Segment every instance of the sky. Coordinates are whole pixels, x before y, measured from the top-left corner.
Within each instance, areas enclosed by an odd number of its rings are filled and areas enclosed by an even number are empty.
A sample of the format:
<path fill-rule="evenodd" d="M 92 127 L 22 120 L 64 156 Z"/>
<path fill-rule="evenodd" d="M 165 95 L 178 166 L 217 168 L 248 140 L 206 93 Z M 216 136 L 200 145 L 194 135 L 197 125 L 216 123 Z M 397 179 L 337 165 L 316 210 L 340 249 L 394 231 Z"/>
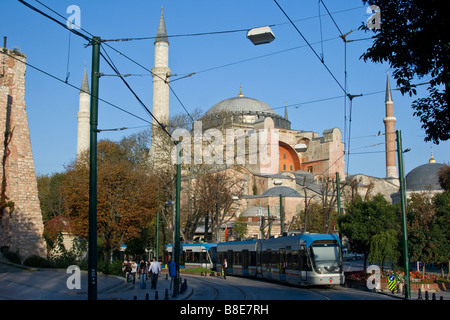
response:
<path fill-rule="evenodd" d="M 130 41 L 106 41 L 102 47 L 122 74 L 132 74 L 125 79 L 150 111 L 152 107 L 152 78 L 149 71 L 154 66 L 154 39 L 139 39 L 155 37 L 162 8 L 169 38 L 169 66 L 173 75 L 170 96 L 170 116 L 190 113 L 197 109 L 205 112 L 219 101 L 237 96 L 241 85 L 244 95 L 265 102 L 282 116 L 286 105 L 292 129 L 317 132 L 321 137 L 325 129 L 339 128 L 349 154 L 345 157 L 347 173 L 384 177 L 386 173 L 384 147 L 384 126 L 385 106 L 384 102 L 387 75 L 393 73 L 388 64 L 378 64 L 363 61 L 360 57 L 372 44 L 372 32 L 357 30 L 370 16 L 362 0 L 324 0 L 322 4 L 315 0 L 294 1 L 290 0 L 229 0 L 225 1 L 197 0 L 133 0 L 129 1 L 105 0 L 24 0 L 33 6 L 64 23 L 75 13 L 69 7 L 75 4 L 80 10 L 80 25 L 83 30 L 104 40 L 134 39 Z M 33 155 L 37 175 L 51 174 L 63 171 L 76 157 L 79 92 L 85 65 L 91 82 L 92 47 L 83 39 L 16 0 L 1 0 L 0 36 L 7 36 L 7 49 L 16 48 L 27 56 L 28 65 L 25 77 L 25 97 Z M 117 140 L 150 127 L 151 117 L 126 87 L 105 62 L 101 59 L 100 66 L 99 97 L 115 106 L 99 101 L 98 129 L 129 128 L 121 131 L 101 131 L 97 139 Z M 396 130 L 401 130 L 403 149 L 412 149 L 404 155 L 405 173 L 429 161 L 431 150 L 438 163 L 448 163 L 450 159 L 450 141 L 442 142 L 438 145 L 424 141 L 425 133 L 418 118 L 413 116 L 412 101 L 426 95 L 426 86 L 420 86 L 416 96 L 402 95 L 397 89 L 395 79 L 390 77 L 396 122 Z M 246 37 L 246 30 L 267 25 L 271 27 L 276 39 L 269 44 L 255 46 Z M 344 94 L 346 87 L 349 94 L 357 96 L 350 101 Z M 338 35 L 348 33 L 346 45 Z M 421 78 L 414 83 L 428 82 L 428 78 Z M 287 15 L 298 30 L 288 21 Z"/>

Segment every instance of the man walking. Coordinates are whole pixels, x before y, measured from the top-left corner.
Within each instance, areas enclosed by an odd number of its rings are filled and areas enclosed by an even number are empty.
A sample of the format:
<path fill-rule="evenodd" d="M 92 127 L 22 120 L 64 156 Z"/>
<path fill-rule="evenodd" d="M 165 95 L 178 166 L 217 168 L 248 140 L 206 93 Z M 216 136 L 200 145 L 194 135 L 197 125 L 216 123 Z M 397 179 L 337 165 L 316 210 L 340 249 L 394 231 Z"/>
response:
<path fill-rule="evenodd" d="M 160 266 L 159 262 L 156 261 L 156 258 L 153 258 L 153 260 L 151 264 L 149 270 L 151 274 L 151 289 L 156 289 L 158 277 L 161 270 L 161 266 Z"/>
<path fill-rule="evenodd" d="M 222 267 L 223 277 L 225 280 L 228 272 L 228 270 L 227 259 L 224 259 L 224 260 Z"/>

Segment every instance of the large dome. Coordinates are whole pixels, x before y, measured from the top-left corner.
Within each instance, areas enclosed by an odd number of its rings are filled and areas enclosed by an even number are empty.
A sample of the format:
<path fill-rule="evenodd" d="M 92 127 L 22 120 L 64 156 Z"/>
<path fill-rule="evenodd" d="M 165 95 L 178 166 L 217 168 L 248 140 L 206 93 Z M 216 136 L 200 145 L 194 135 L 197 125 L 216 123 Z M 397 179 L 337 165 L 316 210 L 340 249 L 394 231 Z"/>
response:
<path fill-rule="evenodd" d="M 442 189 L 438 181 L 438 170 L 444 165 L 439 163 L 428 163 L 423 165 L 419 166 L 412 170 L 407 174 L 405 178 L 406 182 L 406 190 L 409 191 L 436 190 Z"/>
<path fill-rule="evenodd" d="M 270 106 L 263 102 L 252 98 L 246 97 L 236 97 L 223 100 L 217 103 L 208 110 L 206 114 L 208 115 L 224 113 L 224 112 L 228 113 L 232 112 L 241 113 L 266 113 L 277 114 Z"/>

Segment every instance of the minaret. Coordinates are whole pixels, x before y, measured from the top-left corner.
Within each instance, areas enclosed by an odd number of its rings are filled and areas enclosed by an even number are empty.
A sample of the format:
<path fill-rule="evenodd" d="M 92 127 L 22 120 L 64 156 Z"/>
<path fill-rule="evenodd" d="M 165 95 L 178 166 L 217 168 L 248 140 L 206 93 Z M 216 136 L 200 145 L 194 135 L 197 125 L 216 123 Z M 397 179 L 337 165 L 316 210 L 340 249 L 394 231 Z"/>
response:
<path fill-rule="evenodd" d="M 397 173 L 396 162 L 395 129 L 395 125 L 396 119 L 393 114 L 393 103 L 388 73 L 387 74 L 386 90 L 385 103 L 386 111 L 386 115 L 383 121 L 385 125 L 385 142 L 386 164 L 386 178 L 398 178 Z"/>
<path fill-rule="evenodd" d="M 161 123 L 167 125 L 169 118 L 169 87 L 168 82 L 171 72 L 168 66 L 168 55 L 169 44 L 163 14 L 163 10 L 161 7 L 161 14 L 159 23 L 154 44 L 155 55 L 154 60 L 154 68 L 152 68 L 153 86 L 153 107 L 152 112 L 154 117 Z M 150 158 L 153 163 L 159 158 L 164 157 L 161 153 L 161 139 L 166 138 L 160 136 L 165 134 L 153 118 L 152 125 L 152 138 L 150 150 Z"/>
<path fill-rule="evenodd" d="M 85 66 L 83 78 L 79 95 L 79 110 L 77 114 L 78 122 L 77 147 L 77 159 L 83 151 L 89 150 L 90 144 L 90 93 L 88 79 L 86 71 L 86 64 Z"/>

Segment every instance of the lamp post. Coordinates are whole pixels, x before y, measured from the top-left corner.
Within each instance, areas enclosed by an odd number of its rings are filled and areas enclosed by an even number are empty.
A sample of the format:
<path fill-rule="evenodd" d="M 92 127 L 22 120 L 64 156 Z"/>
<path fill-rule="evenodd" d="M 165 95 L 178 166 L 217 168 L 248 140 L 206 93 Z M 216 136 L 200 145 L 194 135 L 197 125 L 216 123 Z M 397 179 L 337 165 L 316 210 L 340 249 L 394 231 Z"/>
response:
<path fill-rule="evenodd" d="M 98 102 L 100 51 L 101 38 L 97 37 L 93 37 L 92 42 L 92 72 L 91 70 L 92 81 L 90 101 L 90 167 L 89 182 L 89 213 L 88 250 L 88 300 L 97 300 L 97 143 L 98 107 Z"/>
<path fill-rule="evenodd" d="M 405 183 L 404 178 L 403 157 L 403 153 L 409 151 L 409 149 L 403 151 L 402 147 L 401 132 L 402 131 L 398 130 L 396 132 L 397 143 L 398 161 L 399 170 L 400 190 L 401 201 L 402 221 L 403 243 L 403 257 L 405 277 L 405 298 L 411 298 L 410 283 L 408 249 L 407 227 L 406 214 L 406 204 Z"/>
<path fill-rule="evenodd" d="M 173 254 L 176 266 L 176 275 L 174 281 L 174 287 L 173 296 L 176 297 L 179 293 L 179 279 L 180 257 L 180 202 L 181 180 L 181 142 L 177 140 L 176 145 L 177 158 L 176 169 L 176 188 L 175 211 L 175 241 L 174 252 Z"/>

